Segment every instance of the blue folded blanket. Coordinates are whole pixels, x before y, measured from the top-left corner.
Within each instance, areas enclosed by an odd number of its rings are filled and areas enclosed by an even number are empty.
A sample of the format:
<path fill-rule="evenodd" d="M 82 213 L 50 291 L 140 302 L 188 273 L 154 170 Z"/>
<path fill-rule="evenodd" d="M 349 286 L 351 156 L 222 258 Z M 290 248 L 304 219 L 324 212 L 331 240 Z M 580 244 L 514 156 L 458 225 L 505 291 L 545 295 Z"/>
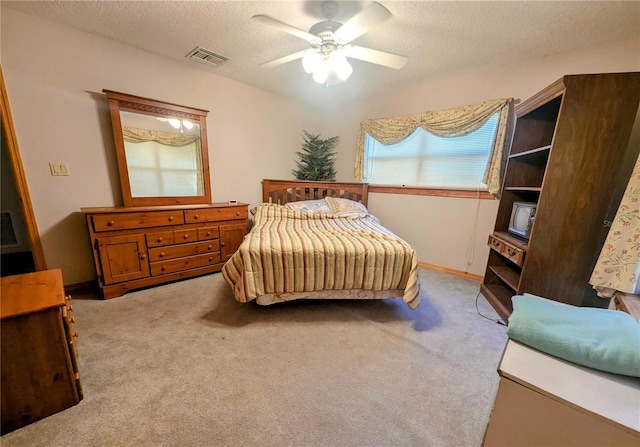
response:
<path fill-rule="evenodd" d="M 635 377 L 640 377 L 640 323 L 628 314 L 614 310 L 558 305 L 527 294 L 514 296 L 512 300 L 514 310 L 509 319 L 507 334 L 512 339 L 551 355 L 578 364 L 603 371 Z"/>

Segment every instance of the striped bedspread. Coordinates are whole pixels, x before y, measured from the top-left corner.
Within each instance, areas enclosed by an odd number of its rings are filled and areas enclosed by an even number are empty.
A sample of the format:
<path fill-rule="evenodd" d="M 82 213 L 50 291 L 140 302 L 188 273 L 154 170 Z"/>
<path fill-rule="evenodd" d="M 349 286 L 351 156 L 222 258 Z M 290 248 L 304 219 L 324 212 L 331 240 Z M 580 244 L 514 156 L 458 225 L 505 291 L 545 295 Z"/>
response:
<path fill-rule="evenodd" d="M 374 216 L 364 213 L 344 213 L 337 215 L 321 215 L 306 213 L 273 204 L 262 204 L 256 210 L 253 227 L 236 252 L 223 267 L 222 272 L 225 279 L 232 288 L 237 302 L 248 302 L 266 294 L 282 294 L 328 290 L 351 290 L 355 289 L 375 291 L 400 289 L 404 291 L 403 299 L 410 308 L 415 309 L 420 301 L 420 295 L 416 252 L 409 244 L 382 226 Z"/>

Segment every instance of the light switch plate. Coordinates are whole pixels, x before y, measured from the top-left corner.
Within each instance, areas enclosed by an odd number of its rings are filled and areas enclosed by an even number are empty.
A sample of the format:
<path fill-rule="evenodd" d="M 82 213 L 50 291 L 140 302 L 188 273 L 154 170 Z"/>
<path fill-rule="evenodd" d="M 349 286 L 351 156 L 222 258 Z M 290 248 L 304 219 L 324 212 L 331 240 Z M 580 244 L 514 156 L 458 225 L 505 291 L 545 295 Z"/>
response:
<path fill-rule="evenodd" d="M 50 162 L 49 164 L 52 177 L 53 176 L 69 176 L 70 174 L 68 164 L 64 163 L 56 163 Z"/>

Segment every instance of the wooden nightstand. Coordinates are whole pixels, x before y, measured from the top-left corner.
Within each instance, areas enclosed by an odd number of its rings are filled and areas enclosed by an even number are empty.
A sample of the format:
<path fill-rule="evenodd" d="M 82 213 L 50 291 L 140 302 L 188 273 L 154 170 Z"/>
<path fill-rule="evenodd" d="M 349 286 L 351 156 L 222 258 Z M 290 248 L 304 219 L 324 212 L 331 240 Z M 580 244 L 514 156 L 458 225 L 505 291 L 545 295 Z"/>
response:
<path fill-rule="evenodd" d="M 74 338 L 78 335 L 73 329 L 74 318 L 69 315 L 73 308 L 69 303 L 70 297 L 65 296 L 61 269 L 56 269 L 1 278 L 0 284 L 1 344 L 1 433 L 5 434 L 77 404 L 83 397 L 80 383 Z"/>

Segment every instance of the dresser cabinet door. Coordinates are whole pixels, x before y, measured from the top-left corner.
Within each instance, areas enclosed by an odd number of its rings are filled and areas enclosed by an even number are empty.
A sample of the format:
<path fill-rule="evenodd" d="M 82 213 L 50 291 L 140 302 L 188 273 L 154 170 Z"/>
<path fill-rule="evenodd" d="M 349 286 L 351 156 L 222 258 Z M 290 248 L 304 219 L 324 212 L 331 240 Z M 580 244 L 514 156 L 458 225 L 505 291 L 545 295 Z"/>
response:
<path fill-rule="evenodd" d="M 110 284 L 137 279 L 145 278 L 150 276 L 149 262 L 147 258 L 147 248 L 144 234 L 133 235 L 117 236 L 97 238 L 97 248 L 102 270 L 103 280 L 104 284 Z"/>
<path fill-rule="evenodd" d="M 219 229 L 220 239 L 220 244 L 221 262 L 225 262 L 230 259 L 233 254 L 237 251 L 247 232 L 247 224 L 231 224 L 229 225 L 220 225 Z"/>

